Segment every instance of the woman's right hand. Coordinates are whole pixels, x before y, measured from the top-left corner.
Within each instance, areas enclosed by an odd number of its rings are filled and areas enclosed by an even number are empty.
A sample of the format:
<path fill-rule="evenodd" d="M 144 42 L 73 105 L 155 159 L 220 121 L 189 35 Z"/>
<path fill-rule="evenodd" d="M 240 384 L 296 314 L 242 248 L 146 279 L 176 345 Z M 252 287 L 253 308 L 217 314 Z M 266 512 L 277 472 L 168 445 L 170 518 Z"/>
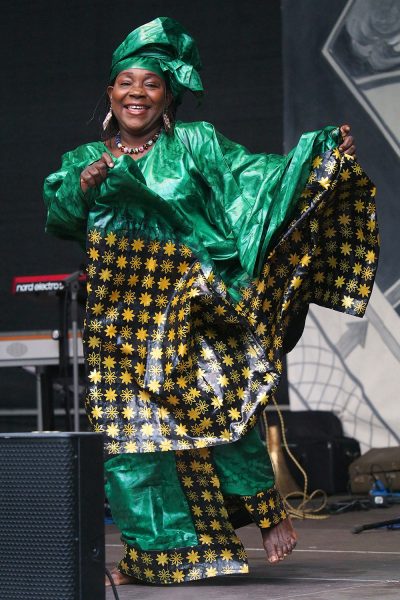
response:
<path fill-rule="evenodd" d="M 90 188 L 96 187 L 100 185 L 106 178 L 108 174 L 108 168 L 114 167 L 114 163 L 110 156 L 107 152 L 104 152 L 99 160 L 91 164 L 83 170 L 80 176 L 80 184 L 82 192 L 85 193 Z"/>

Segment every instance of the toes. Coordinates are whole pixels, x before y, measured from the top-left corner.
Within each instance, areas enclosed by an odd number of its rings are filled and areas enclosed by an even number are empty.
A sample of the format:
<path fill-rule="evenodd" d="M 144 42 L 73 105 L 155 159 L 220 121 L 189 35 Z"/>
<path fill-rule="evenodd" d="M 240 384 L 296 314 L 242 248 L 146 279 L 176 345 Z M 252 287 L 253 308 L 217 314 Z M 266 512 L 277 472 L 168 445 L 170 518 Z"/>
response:
<path fill-rule="evenodd" d="M 279 563 L 287 556 L 291 554 L 297 543 L 297 536 L 291 524 L 290 520 L 285 520 L 273 528 L 262 532 L 263 543 L 267 556 L 267 560 L 271 565 Z"/>
<path fill-rule="evenodd" d="M 283 560 L 284 558 L 284 550 L 285 546 L 281 545 L 277 546 L 276 547 L 276 553 L 278 557 L 279 560 Z"/>
<path fill-rule="evenodd" d="M 289 552 L 286 546 L 282 544 L 271 544 L 267 552 L 268 561 L 272 564 L 275 564 L 282 561 Z"/>
<path fill-rule="evenodd" d="M 113 569 L 111 572 L 112 579 L 115 586 L 126 585 L 132 584 L 136 583 L 136 579 L 121 572 L 117 569 Z M 111 583 L 107 577 L 106 579 L 106 587 L 112 586 L 111 585 Z"/>
<path fill-rule="evenodd" d="M 290 545 L 292 551 L 296 546 L 297 544 L 297 537 L 293 536 L 292 536 L 289 541 L 289 545 Z"/>
<path fill-rule="evenodd" d="M 281 560 L 275 552 L 274 554 L 269 556 L 268 559 L 267 559 L 270 564 L 277 564 Z"/>
<path fill-rule="evenodd" d="M 265 542 L 264 544 L 264 548 L 266 552 L 267 556 L 267 559 L 270 564 L 276 564 L 280 559 L 278 555 L 276 547 L 273 543 Z"/>

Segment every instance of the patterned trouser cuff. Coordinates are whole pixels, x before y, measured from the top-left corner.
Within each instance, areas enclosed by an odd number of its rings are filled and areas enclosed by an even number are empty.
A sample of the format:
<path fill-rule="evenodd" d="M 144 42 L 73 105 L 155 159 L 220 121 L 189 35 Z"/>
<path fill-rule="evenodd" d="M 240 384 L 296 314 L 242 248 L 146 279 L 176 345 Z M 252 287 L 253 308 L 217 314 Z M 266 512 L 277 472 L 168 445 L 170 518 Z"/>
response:
<path fill-rule="evenodd" d="M 143 551 L 128 545 L 125 546 L 125 556 L 118 566 L 119 571 L 127 575 L 135 577 L 146 583 L 161 585 L 183 583 L 223 575 L 248 573 L 248 568 L 246 551 L 236 536 L 232 534 L 231 538 L 226 540 L 224 547 L 211 542 L 197 546 L 156 551 Z"/>
<path fill-rule="evenodd" d="M 265 529 L 270 528 L 275 526 L 288 517 L 284 507 L 283 500 L 277 489 L 274 487 L 272 488 L 258 493 L 252 496 L 243 496 L 244 506 L 250 514 L 252 519 L 260 528 Z"/>

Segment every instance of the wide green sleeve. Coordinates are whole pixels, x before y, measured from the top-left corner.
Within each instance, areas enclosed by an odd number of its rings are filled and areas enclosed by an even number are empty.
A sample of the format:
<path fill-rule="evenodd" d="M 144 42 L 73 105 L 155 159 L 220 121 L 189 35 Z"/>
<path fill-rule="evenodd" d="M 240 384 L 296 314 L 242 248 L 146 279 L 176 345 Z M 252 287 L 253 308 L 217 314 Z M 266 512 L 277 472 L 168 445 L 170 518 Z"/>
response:
<path fill-rule="evenodd" d="M 285 156 L 270 154 L 253 154 L 241 145 L 227 139 L 207 123 L 197 124 L 196 135 L 187 131 L 185 141 L 197 163 L 199 170 L 210 186 L 211 192 L 207 202 L 207 209 L 211 222 L 218 223 L 225 231 L 229 229 L 235 241 L 237 256 L 244 271 L 251 277 L 257 274 L 274 234 L 287 223 L 306 183 L 312 167 L 312 160 L 316 156 L 338 145 L 339 128 L 331 127 L 302 135 L 296 147 Z M 229 273 L 224 273 L 224 279 L 229 278 Z"/>
<path fill-rule="evenodd" d="M 99 158 L 104 150 L 99 144 L 90 144 L 80 147 L 73 151 L 65 153 L 62 157 L 62 163 L 59 170 L 51 174 L 45 179 L 43 196 L 47 210 L 46 231 L 64 239 L 73 239 L 85 246 L 87 216 L 97 194 L 97 190 L 90 190 L 85 194 L 81 191 L 80 182 L 80 175 L 84 168 Z"/>

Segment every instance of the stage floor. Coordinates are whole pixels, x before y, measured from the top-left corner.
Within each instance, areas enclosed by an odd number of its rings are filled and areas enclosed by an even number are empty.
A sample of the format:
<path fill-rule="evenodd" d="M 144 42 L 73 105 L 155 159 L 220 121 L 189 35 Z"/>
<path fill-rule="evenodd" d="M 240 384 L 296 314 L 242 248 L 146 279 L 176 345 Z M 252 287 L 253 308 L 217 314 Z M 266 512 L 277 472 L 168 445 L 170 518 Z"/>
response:
<path fill-rule="evenodd" d="M 394 530 L 380 529 L 354 534 L 350 531 L 355 526 L 400 517 L 400 504 L 388 508 L 363 511 L 355 511 L 333 516 L 321 521 L 307 520 L 294 522 L 299 535 L 298 546 L 291 556 L 274 568 L 266 563 L 259 532 L 255 526 L 243 527 L 238 533 L 248 551 L 250 571 L 249 575 L 243 575 L 214 578 L 190 584 L 167 586 L 140 585 L 118 587 L 119 600 L 148 600 L 153 599 L 172 600 L 221 600 L 225 599 L 278 600 L 292 600 L 299 598 L 321 600 L 376 600 L 381 597 L 387 600 L 400 600 L 400 529 Z M 121 555 L 121 547 L 116 529 L 112 526 L 106 526 L 106 539 L 107 566 L 111 569 Z M 106 598 L 110 600 L 114 598 L 112 590 L 108 587 Z"/>

